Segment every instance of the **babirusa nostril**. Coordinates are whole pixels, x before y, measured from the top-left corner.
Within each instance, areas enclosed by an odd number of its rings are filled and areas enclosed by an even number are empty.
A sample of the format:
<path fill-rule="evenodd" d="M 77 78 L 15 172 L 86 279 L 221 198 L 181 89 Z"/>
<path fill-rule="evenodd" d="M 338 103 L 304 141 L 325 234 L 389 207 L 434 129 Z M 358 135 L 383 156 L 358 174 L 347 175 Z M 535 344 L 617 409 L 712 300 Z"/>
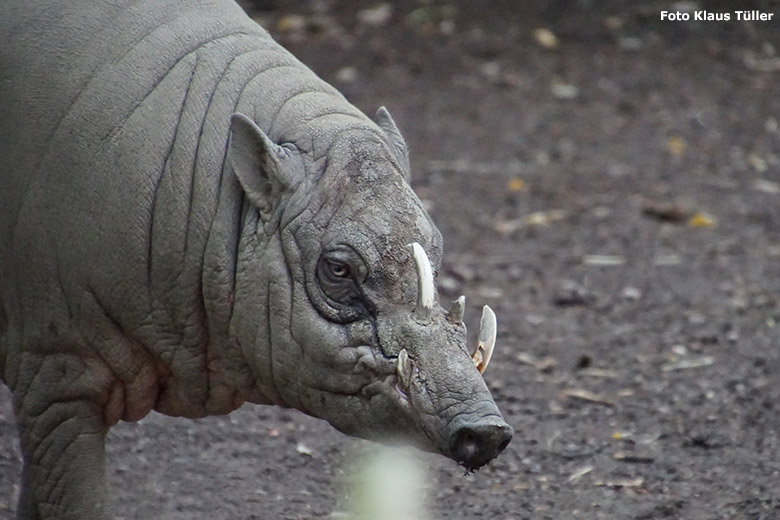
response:
<path fill-rule="evenodd" d="M 470 426 L 464 426 L 457 430 L 453 437 L 450 447 L 451 457 L 469 470 L 475 470 L 489 462 L 505 449 L 511 440 L 513 433 L 512 428 L 505 424 L 478 424 Z"/>
<path fill-rule="evenodd" d="M 453 454 L 458 462 L 466 463 L 466 462 L 474 459 L 481 450 L 481 443 L 476 434 L 469 428 L 463 428 L 457 435 L 454 443 L 452 447 Z"/>

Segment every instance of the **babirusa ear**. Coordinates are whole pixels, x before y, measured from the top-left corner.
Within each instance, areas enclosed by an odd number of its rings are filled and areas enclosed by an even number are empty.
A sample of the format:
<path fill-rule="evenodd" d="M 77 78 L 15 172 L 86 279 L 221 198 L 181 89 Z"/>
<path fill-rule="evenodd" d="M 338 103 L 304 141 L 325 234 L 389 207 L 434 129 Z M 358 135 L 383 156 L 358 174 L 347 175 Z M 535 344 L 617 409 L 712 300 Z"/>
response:
<path fill-rule="evenodd" d="M 242 114 L 236 113 L 231 116 L 230 137 L 227 158 L 249 200 L 258 208 L 261 218 L 267 223 L 285 195 L 293 192 L 304 176 L 303 162 L 299 151 L 292 144 L 278 145 L 272 142 L 266 134 L 249 118 Z"/>
<path fill-rule="evenodd" d="M 384 132 L 388 138 L 399 161 L 403 169 L 404 175 L 407 181 L 410 181 L 410 169 L 408 149 L 404 139 L 397 127 L 388 110 L 383 105 L 377 111 L 374 118 L 375 122 Z"/>

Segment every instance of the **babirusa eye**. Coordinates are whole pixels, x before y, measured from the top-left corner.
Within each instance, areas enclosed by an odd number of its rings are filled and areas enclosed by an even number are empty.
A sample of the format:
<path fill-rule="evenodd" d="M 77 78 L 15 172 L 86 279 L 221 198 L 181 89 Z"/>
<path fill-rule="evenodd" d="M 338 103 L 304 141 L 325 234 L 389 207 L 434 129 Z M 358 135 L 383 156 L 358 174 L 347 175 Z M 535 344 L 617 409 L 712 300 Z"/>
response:
<path fill-rule="evenodd" d="M 328 262 L 328 267 L 331 275 L 337 278 L 346 278 L 350 277 L 351 273 L 350 269 L 347 265 L 336 262 Z"/>

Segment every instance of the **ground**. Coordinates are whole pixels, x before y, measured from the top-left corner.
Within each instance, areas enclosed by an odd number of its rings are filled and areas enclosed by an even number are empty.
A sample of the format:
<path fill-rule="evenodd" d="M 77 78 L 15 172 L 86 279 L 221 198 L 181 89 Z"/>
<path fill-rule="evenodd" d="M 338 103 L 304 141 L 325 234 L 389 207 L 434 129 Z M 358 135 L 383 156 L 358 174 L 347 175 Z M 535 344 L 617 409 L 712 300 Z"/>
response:
<path fill-rule="evenodd" d="M 479 306 L 488 302 L 499 316 L 498 347 L 485 379 L 516 435 L 508 450 L 489 466 L 467 477 L 454 463 L 432 455 L 421 455 L 429 471 L 431 519 L 769 519 L 780 518 L 780 224 L 780 11 L 777 2 L 741 2 L 739 8 L 774 12 L 774 21 L 735 21 L 734 2 L 591 1 L 400 1 L 391 5 L 348 1 L 257 2 L 251 13 L 282 42 L 368 114 L 386 105 L 405 134 L 412 152 L 413 184 L 443 232 L 447 253 L 439 285 L 444 299 L 468 294 L 467 324 L 476 331 Z M 231 416 L 192 421 L 151 416 L 137 424 L 122 424 L 109 434 L 111 473 L 118 518 L 343 519 L 345 469 L 362 443 L 342 436 L 326 424 L 291 411 L 247 406 Z M 8 391 L 0 389 L 0 520 L 12 518 L 20 466 Z M 689 7 L 733 13 L 729 22 L 661 22 L 660 11 Z"/>

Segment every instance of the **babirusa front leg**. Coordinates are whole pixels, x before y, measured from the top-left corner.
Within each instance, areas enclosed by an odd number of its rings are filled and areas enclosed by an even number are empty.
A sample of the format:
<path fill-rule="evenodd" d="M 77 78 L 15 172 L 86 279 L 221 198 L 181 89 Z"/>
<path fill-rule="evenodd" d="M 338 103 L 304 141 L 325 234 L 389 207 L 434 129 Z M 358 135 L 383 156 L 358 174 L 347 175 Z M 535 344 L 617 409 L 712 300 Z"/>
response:
<path fill-rule="evenodd" d="M 107 520 L 111 519 L 109 495 L 105 475 L 105 454 L 104 441 L 107 430 L 103 409 L 109 392 L 96 392 L 96 379 L 82 359 L 63 355 L 51 355 L 42 359 L 28 360 L 21 374 L 33 374 L 28 380 L 20 379 L 14 396 L 24 462 L 21 494 L 16 515 L 17 520 Z"/>

